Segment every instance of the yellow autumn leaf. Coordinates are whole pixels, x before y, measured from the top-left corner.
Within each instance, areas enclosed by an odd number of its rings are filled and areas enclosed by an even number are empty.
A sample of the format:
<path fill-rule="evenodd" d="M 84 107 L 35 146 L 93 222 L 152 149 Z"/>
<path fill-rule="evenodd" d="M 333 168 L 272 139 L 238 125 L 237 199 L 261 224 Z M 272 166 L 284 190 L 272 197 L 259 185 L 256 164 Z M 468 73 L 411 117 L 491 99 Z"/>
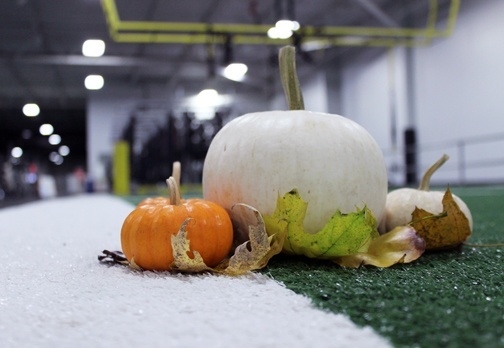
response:
<path fill-rule="evenodd" d="M 416 207 L 412 214 L 412 221 L 410 224 L 425 241 L 427 250 L 448 249 L 456 247 L 468 239 L 471 234 L 470 223 L 466 216 L 461 210 L 454 200 L 449 187 L 442 198 L 443 209 L 446 214 L 440 216 Z"/>
<path fill-rule="evenodd" d="M 264 216 L 268 232 L 278 233 L 286 228 L 287 232 L 283 251 L 288 254 L 303 255 L 311 258 L 328 259 L 344 255 L 348 255 L 367 250 L 371 240 L 379 235 L 376 226 L 376 221 L 370 210 L 366 207 L 345 215 L 337 209 L 321 230 L 314 234 L 306 233 L 304 229 L 304 221 L 308 203 L 303 200 L 297 190 L 293 189 L 277 199 L 277 205 L 273 214 Z"/>

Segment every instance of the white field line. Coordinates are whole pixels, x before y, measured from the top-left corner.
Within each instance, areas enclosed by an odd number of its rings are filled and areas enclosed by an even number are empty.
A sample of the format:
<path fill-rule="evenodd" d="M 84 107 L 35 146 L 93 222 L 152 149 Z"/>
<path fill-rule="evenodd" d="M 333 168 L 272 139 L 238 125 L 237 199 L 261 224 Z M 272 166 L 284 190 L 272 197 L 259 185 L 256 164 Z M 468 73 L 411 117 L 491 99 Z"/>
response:
<path fill-rule="evenodd" d="M 234 347 L 390 347 L 389 343 L 368 328 L 358 328 L 346 317 L 315 309 L 309 299 L 294 293 L 268 277 L 255 273 L 240 277 L 201 275 L 187 275 L 149 272 L 139 273 L 119 266 L 109 267 L 98 263 L 97 256 L 103 249 L 120 250 L 120 228 L 125 217 L 133 207 L 117 198 L 106 195 L 84 195 L 74 197 L 48 200 L 0 210 L 0 347 L 36 347 L 40 348 L 59 347 Z"/>

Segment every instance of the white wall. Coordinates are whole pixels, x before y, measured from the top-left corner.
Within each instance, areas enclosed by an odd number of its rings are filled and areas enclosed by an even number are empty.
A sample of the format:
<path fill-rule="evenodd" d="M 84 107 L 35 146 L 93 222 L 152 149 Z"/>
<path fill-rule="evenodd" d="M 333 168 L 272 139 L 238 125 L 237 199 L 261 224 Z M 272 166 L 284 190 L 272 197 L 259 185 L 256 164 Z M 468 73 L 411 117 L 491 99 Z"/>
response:
<path fill-rule="evenodd" d="M 463 1 L 460 15 L 453 36 L 448 39 L 437 42 L 429 48 L 416 50 L 416 66 L 418 118 L 419 138 L 422 143 L 430 143 L 442 140 L 452 142 L 465 138 L 477 136 L 486 137 L 491 134 L 504 133 L 504 1 L 500 0 Z M 500 159 L 501 165 L 487 168 L 468 168 L 465 178 L 468 181 L 504 181 L 504 175 L 504 138 L 500 141 L 468 147 L 466 151 L 467 161 L 471 162 Z M 444 178 L 457 177 L 458 155 L 457 149 L 452 147 L 445 149 L 452 158 L 446 168 L 439 176 Z M 429 152 L 422 155 L 422 162 L 427 163 L 439 155 Z"/>
<path fill-rule="evenodd" d="M 139 92 L 132 90 L 122 90 L 113 94 L 95 93 L 90 93 L 87 104 L 87 165 L 88 177 L 92 179 L 97 190 L 108 190 L 106 175 L 106 164 L 105 159 L 112 157 L 114 145 L 118 138 L 118 134 L 127 122 L 133 108 L 140 98 Z"/>
<path fill-rule="evenodd" d="M 368 130 L 378 143 L 386 155 L 387 166 L 389 170 L 389 180 L 393 183 L 398 183 L 402 181 L 404 174 L 394 169 L 400 167 L 403 161 L 401 145 L 403 141 L 403 131 L 409 125 L 408 104 L 406 89 L 405 62 L 405 48 L 400 47 L 391 49 L 384 48 L 375 50 L 381 51 L 381 54 L 371 56 L 365 55 L 356 60 L 352 64 L 345 66 L 342 72 L 342 97 L 343 115 L 355 121 Z"/>
<path fill-rule="evenodd" d="M 451 156 L 450 161 L 433 177 L 433 182 L 456 184 L 463 179 L 467 182 L 504 181 L 504 158 L 503 154 L 504 139 L 490 144 L 467 147 L 465 153 L 467 163 L 488 160 L 495 165 L 491 167 L 468 169 L 464 176 L 459 173 L 459 149 L 452 145 L 462 139 L 477 136 L 486 137 L 490 134 L 504 133 L 504 22 L 501 17 L 504 12 L 504 0 L 479 0 L 475 1 L 463 1 L 454 34 L 446 39 L 436 39 L 430 47 L 414 48 L 414 110 L 420 148 L 438 148 L 421 152 L 419 157 L 421 173 L 445 151 Z M 395 84 L 396 125 L 400 136 L 409 122 L 406 76 L 405 48 L 396 48 L 393 53 L 394 63 L 386 52 L 373 59 L 359 59 L 344 67 L 342 85 L 344 115 L 359 122 L 371 132 L 386 153 L 390 169 L 394 163 L 401 164 L 401 149 L 394 150 L 391 140 L 391 97 L 389 90 L 392 80 Z M 391 182 L 402 181 L 402 175 L 391 173 Z M 393 79 L 389 75 L 391 66 L 395 66 Z M 398 137 L 398 144 L 402 144 L 402 137 Z"/>

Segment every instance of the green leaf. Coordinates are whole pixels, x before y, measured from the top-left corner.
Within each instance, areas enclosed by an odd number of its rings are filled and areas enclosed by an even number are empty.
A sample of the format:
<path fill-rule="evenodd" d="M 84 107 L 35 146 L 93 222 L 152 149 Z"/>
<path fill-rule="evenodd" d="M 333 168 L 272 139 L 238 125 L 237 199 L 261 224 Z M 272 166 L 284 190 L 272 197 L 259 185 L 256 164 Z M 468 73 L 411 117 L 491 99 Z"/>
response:
<path fill-rule="evenodd" d="M 320 231 L 314 234 L 309 234 L 304 231 L 304 220 L 308 204 L 304 202 L 295 188 L 282 197 L 278 197 L 276 210 L 271 216 L 265 215 L 264 220 L 268 234 L 275 234 L 283 232 L 287 224 L 287 233 L 283 249 L 286 253 L 306 256 L 311 258 L 328 259 L 367 251 L 371 241 L 379 235 L 376 226 L 376 221 L 369 209 L 365 207 L 349 214 L 342 214 L 338 209 Z"/>

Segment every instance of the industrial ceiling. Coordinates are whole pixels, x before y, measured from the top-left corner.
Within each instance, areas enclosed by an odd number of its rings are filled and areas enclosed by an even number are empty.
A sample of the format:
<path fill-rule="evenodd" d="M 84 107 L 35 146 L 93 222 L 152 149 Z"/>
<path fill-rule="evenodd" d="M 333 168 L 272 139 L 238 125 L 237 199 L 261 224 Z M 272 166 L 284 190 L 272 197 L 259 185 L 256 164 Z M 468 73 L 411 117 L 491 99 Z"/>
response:
<path fill-rule="evenodd" d="M 327 40 L 323 52 L 308 51 L 300 65 L 311 67 L 321 66 L 342 53 L 353 54 L 360 51 L 353 46 L 368 46 L 365 40 L 354 40 L 358 36 L 374 40 L 374 46 L 385 46 L 431 35 L 427 29 L 430 21 L 433 29 L 441 33 L 445 26 L 450 11 L 458 1 L 412 0 L 155 0 L 1 0 L 0 8 L 0 108 L 17 108 L 30 101 L 38 102 L 42 107 L 65 108 L 84 107 L 87 94 L 83 81 L 88 74 L 101 74 L 105 77 L 106 88 L 112 89 L 118 85 L 138 87 L 161 82 L 168 90 L 175 86 L 201 84 L 210 74 L 209 59 L 213 55 L 215 66 L 219 67 L 226 58 L 225 43 L 231 43 L 232 58 L 247 64 L 251 78 L 242 83 L 243 87 L 260 88 L 272 73 L 268 68 L 278 49 L 284 43 L 305 44 L 315 38 Z M 295 36 L 286 40 L 269 40 L 265 33 L 277 20 L 286 17 L 297 20 L 302 26 Z M 83 41 L 91 38 L 103 39 L 106 44 L 105 56 L 98 58 L 83 57 L 81 52 Z M 396 28 L 415 28 L 409 33 Z"/>
<path fill-rule="evenodd" d="M 0 5 L 0 126 L 1 144 L 8 147 L 26 129 L 37 123 L 51 121 L 61 135 L 74 141 L 74 148 L 85 143 L 85 107 L 89 93 L 109 93 L 117 88 L 130 88 L 147 92 L 155 86 L 169 96 L 178 88 L 197 90 L 213 75 L 223 89 L 230 87 L 236 93 L 261 93 L 266 99 L 279 91 L 272 90 L 272 80 L 277 78 L 276 60 L 278 48 L 286 44 L 294 44 L 299 51 L 298 68 L 302 75 L 329 66 L 339 59 L 348 59 L 369 50 L 379 50 L 397 45 L 413 46 L 430 44 L 433 40 L 450 34 L 454 26 L 460 0 L 177 0 L 1 0 Z M 280 19 L 296 20 L 302 26 L 288 39 L 269 39 L 266 32 Z M 238 61 L 248 65 L 247 78 L 241 82 L 230 81 L 220 76 L 219 71 L 228 61 Z M 81 44 L 88 39 L 101 39 L 107 44 L 103 57 L 83 57 Z M 104 76 L 105 86 L 101 91 L 87 91 L 83 81 L 90 73 Z M 42 111 L 38 121 L 23 117 L 21 107 L 28 102 L 37 103 Z M 32 146 L 43 146 L 35 142 Z"/>

